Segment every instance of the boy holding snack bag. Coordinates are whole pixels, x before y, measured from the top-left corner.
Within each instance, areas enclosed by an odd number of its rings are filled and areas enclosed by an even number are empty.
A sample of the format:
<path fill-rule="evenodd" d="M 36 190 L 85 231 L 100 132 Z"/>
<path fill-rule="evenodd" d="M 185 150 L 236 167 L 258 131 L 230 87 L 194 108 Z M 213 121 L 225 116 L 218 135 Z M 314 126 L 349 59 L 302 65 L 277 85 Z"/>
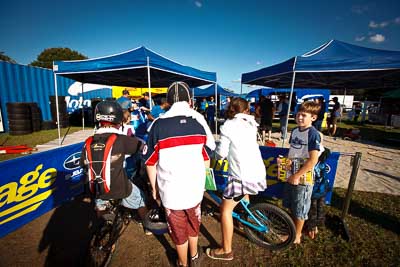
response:
<path fill-rule="evenodd" d="M 278 178 L 286 180 L 283 203 L 285 207 L 290 210 L 296 227 L 296 237 L 294 243 L 301 244 L 301 235 L 304 223 L 311 205 L 311 197 L 313 186 L 313 170 L 318 160 L 321 148 L 321 137 L 319 132 L 312 126 L 312 122 L 316 120 L 320 107 L 316 102 L 308 101 L 302 103 L 296 115 L 296 121 L 298 127 L 293 129 L 289 142 L 290 146 L 287 158 L 280 157 L 277 159 L 278 167 Z"/>

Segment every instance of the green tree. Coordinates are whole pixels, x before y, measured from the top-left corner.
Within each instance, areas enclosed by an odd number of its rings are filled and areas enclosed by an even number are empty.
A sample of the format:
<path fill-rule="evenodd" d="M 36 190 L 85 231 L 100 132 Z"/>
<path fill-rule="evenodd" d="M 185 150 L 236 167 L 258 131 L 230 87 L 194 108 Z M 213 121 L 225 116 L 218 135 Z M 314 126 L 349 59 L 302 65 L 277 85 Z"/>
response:
<path fill-rule="evenodd" d="M 48 48 L 41 52 L 38 56 L 36 60 L 29 64 L 30 66 L 34 66 L 52 69 L 53 65 L 53 61 L 64 60 L 78 60 L 87 59 L 87 57 L 76 51 L 72 50 L 68 48 Z"/>
<path fill-rule="evenodd" d="M 12 63 L 16 63 L 16 61 L 8 56 L 7 55 L 6 56 L 4 52 L 0 51 L 0 60 L 5 61 Z"/>

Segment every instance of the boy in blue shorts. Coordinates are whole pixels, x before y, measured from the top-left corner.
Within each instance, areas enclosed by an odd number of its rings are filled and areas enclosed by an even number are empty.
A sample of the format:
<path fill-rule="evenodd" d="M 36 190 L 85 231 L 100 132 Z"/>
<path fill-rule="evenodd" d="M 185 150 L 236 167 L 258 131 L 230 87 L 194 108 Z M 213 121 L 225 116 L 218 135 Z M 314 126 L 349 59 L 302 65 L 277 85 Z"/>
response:
<path fill-rule="evenodd" d="M 284 163 L 278 158 L 278 165 L 281 164 L 286 164 L 286 174 L 287 182 L 285 186 L 284 198 L 283 202 L 284 206 L 290 209 L 296 228 L 296 233 L 295 244 L 300 244 L 303 226 L 310 208 L 311 202 L 311 197 L 313 185 L 313 171 L 314 167 L 318 161 L 321 147 L 321 138 L 319 132 L 312 126 L 312 122 L 316 120 L 320 107 L 317 103 L 308 100 L 301 105 L 296 116 L 297 127 L 293 129 L 289 142 L 290 146 L 288 156 L 288 160 Z"/>

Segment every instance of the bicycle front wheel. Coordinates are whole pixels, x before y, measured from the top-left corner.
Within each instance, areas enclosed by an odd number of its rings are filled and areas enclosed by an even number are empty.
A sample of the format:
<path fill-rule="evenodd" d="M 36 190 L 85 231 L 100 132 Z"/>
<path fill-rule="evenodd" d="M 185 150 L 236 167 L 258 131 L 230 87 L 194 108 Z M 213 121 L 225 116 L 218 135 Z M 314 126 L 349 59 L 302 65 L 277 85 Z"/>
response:
<path fill-rule="evenodd" d="M 108 222 L 104 222 L 104 224 L 100 228 L 94 235 L 91 240 L 89 250 L 88 261 L 87 266 L 96 267 L 106 267 L 110 263 L 112 255 L 115 252 L 117 240 L 115 236 L 115 231 L 113 225 Z"/>
<path fill-rule="evenodd" d="M 250 207 L 250 210 L 254 216 L 262 225 L 266 226 L 267 230 L 263 232 L 258 231 L 248 226 L 245 227 L 245 233 L 250 240 L 258 245 L 271 250 L 278 250 L 286 248 L 294 241 L 296 232 L 294 223 L 290 216 L 285 211 L 274 205 L 266 203 L 259 203 Z M 254 219 L 249 215 L 247 215 L 246 220 L 253 225 L 258 225 Z"/>

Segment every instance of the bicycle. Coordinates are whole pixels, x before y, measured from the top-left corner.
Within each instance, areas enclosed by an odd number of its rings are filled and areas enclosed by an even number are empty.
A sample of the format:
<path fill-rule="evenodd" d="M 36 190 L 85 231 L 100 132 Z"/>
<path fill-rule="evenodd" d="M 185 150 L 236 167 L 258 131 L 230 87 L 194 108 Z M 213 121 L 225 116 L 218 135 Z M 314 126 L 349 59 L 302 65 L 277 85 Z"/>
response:
<path fill-rule="evenodd" d="M 110 263 L 112 256 L 116 249 L 117 243 L 120 237 L 126 229 L 131 220 L 131 214 L 129 210 L 121 205 L 121 200 L 110 200 L 105 211 L 98 211 L 98 223 L 93 236 L 90 242 L 86 266 L 101 267 L 105 267 Z"/>
<path fill-rule="evenodd" d="M 269 203 L 260 203 L 252 204 L 243 199 L 240 202 L 240 207 L 239 204 L 232 213 L 232 217 L 241 223 L 244 227 L 245 233 L 249 240 L 262 247 L 272 250 L 279 250 L 284 249 L 291 245 L 295 238 L 296 232 L 294 223 L 289 214 L 280 208 Z M 207 192 L 210 197 L 220 205 L 223 200 L 213 191 L 208 191 Z M 240 212 L 234 211 L 241 207 L 243 208 Z"/>

